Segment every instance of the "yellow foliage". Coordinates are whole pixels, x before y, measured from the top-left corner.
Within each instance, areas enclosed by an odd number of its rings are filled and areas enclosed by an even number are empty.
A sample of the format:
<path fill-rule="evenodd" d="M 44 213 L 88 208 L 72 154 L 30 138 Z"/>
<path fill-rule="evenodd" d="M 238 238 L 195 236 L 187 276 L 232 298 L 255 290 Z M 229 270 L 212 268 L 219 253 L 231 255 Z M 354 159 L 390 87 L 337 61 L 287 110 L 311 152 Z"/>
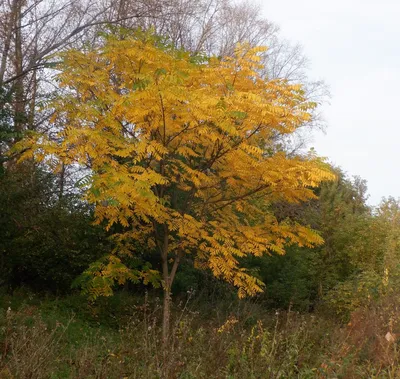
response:
<path fill-rule="evenodd" d="M 312 188 L 334 177 L 325 163 L 314 156 L 289 158 L 283 152 L 272 155 L 267 153 L 277 135 L 292 133 L 310 119 L 310 110 L 316 106 L 307 100 L 300 85 L 293 85 L 284 80 L 266 80 L 260 76 L 259 52 L 263 49 L 240 45 L 233 58 L 200 60 L 184 52 L 161 46 L 152 39 L 127 36 L 122 40 L 109 36 L 102 46 L 84 52 L 72 50 L 64 54 L 59 81 L 69 94 L 59 99 L 52 105 L 56 111 L 55 121 L 64 125 L 58 144 L 41 141 L 36 147 L 49 151 L 67 164 L 73 162 L 91 167 L 93 175 L 86 200 L 95 204 L 97 222 L 108 220 L 108 227 L 117 222 L 127 228 L 119 237 L 122 242 L 134 240 L 159 250 L 163 261 L 175 260 L 183 254 L 194 254 L 197 267 L 208 268 L 217 276 L 237 286 L 240 296 L 252 295 L 262 290 L 262 283 L 239 267 L 238 259 L 248 254 L 259 255 L 271 252 L 283 254 L 286 244 L 313 246 L 323 243 L 321 237 L 307 227 L 287 222 L 279 223 L 268 210 L 274 201 L 297 202 L 315 198 Z"/>

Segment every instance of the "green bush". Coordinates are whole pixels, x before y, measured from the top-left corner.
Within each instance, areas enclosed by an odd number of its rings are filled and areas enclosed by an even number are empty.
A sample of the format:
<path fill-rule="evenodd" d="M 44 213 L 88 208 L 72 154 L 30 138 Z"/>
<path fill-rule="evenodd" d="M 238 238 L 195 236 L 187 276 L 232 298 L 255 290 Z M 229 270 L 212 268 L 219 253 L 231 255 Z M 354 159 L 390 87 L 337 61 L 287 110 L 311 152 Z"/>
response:
<path fill-rule="evenodd" d="M 65 196 L 60 200 L 57 194 L 57 177 L 29 164 L 13 166 L 0 177 L 0 260 L 1 284 L 13 287 L 23 284 L 39 289 L 62 291 L 68 290 L 73 280 L 92 262 L 110 250 L 110 246 L 103 229 L 92 224 L 91 210 L 73 195 Z"/>

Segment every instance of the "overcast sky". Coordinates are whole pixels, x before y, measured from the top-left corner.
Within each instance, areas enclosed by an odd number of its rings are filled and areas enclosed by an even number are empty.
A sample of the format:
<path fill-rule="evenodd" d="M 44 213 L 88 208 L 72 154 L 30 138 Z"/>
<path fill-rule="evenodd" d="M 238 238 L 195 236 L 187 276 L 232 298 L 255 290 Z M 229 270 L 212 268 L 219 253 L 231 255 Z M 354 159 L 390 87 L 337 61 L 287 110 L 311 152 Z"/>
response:
<path fill-rule="evenodd" d="M 324 114 L 328 124 L 326 134 L 317 134 L 312 144 L 320 155 L 328 157 L 332 163 L 340 166 L 350 175 L 358 175 L 367 180 L 370 196 L 369 203 L 375 205 L 385 196 L 400 197 L 400 2 L 395 1 L 341 0 L 332 1 L 314 0 L 265 0 L 261 3 L 266 17 L 281 27 L 281 36 L 303 46 L 305 54 L 311 61 L 311 78 L 324 79 L 330 87 L 332 96 L 330 106 L 324 107 Z"/>

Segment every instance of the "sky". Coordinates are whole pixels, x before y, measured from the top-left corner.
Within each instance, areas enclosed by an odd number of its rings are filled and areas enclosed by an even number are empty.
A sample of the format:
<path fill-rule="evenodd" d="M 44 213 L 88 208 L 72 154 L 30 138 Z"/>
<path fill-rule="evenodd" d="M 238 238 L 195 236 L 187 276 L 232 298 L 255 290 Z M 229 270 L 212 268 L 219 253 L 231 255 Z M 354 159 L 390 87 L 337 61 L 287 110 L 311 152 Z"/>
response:
<path fill-rule="evenodd" d="M 310 60 L 310 76 L 314 79 L 323 79 L 329 86 L 331 93 L 330 105 L 324 106 L 323 112 L 328 125 L 325 133 L 317 133 L 310 145 L 314 147 L 319 155 L 328 157 L 330 162 L 341 167 L 350 176 L 357 175 L 368 181 L 369 204 L 377 205 L 384 196 L 400 197 L 400 21 L 400 2 L 385 0 L 346 0 L 327 1 L 321 0 L 264 0 L 261 4 L 265 17 L 280 26 L 280 35 L 292 42 L 301 44 L 305 54 Z"/>

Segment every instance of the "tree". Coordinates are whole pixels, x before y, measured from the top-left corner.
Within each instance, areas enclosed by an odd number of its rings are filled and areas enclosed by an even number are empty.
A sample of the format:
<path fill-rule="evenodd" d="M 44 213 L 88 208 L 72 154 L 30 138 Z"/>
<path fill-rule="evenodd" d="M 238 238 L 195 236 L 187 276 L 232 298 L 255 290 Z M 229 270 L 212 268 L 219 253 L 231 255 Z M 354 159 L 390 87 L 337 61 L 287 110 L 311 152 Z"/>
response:
<path fill-rule="evenodd" d="M 60 201 L 57 195 L 58 177 L 37 167 L 29 161 L 18 166 L 18 170 L 12 169 L 0 174 L 0 285 L 12 288 L 22 285 L 26 285 L 37 290 L 45 290 L 57 292 L 63 292 L 70 291 L 72 282 L 94 261 L 100 258 L 110 250 L 111 245 L 103 228 L 91 225 L 93 220 L 91 207 L 79 200 L 76 195 L 66 193 Z"/>
<path fill-rule="evenodd" d="M 303 224 L 310 225 L 321 233 L 325 244 L 313 249 L 295 246 L 288 248 L 284 257 L 274 255 L 270 257 L 250 257 L 247 267 L 257 267 L 257 274 L 266 285 L 266 289 L 263 297 L 274 307 L 287 307 L 291 306 L 305 310 L 313 309 L 319 303 L 328 297 L 336 301 L 341 298 L 336 291 L 337 286 L 341 286 L 345 282 L 353 287 L 355 278 L 360 272 L 375 268 L 377 258 L 380 254 L 385 243 L 382 235 L 367 203 L 367 189 L 365 181 L 357 177 L 349 178 L 337 167 L 331 167 L 338 179 L 334 182 L 321 183 L 321 187 L 314 189 L 319 198 L 300 204 L 276 203 L 274 207 L 274 213 L 279 221 L 289 218 Z M 327 308 L 329 304 L 325 302 L 323 306 Z"/>
<path fill-rule="evenodd" d="M 53 104 L 57 115 L 54 120 L 61 129 L 58 142 L 45 141 L 41 138 L 29 142 L 33 148 L 24 156 L 44 159 L 48 153 L 53 162 L 55 156 L 64 164 L 77 163 L 90 168 L 91 176 L 86 179 L 86 200 L 96 205 L 95 214 L 98 223 L 105 222 L 107 229 L 119 224 L 120 230 L 115 236 L 118 246 L 109 262 L 98 265 L 89 291 L 94 296 L 110 294 L 113 280 L 149 280 L 149 271 L 129 273 L 121 264 L 120 256 L 132 254 L 131 247 L 133 243 L 158 251 L 164 296 L 163 339 L 165 348 L 167 343 L 170 314 L 170 290 L 181 260 L 188 254 L 194 255 L 196 267 L 211 270 L 214 275 L 236 286 L 240 297 L 262 292 L 262 283 L 240 266 L 240 260 L 247 255 L 259 256 L 273 251 L 283 255 L 285 245 L 294 244 L 312 246 L 323 243 L 321 237 L 308 227 L 285 220 L 278 222 L 269 209 L 275 201 L 297 202 L 316 197 L 312 189 L 322 181 L 335 178 L 327 166 L 313 154 L 289 158 L 282 152 L 272 153 L 275 133 L 290 134 L 311 118 L 309 111 L 316 105 L 308 102 L 300 85 L 293 85 L 284 80 L 265 80 L 259 74 L 259 53 L 264 50 L 239 44 L 234 57 L 222 59 L 195 56 L 167 45 L 160 39 L 145 33 L 120 32 L 118 38 L 105 34 L 102 46 L 84 51 L 72 50 L 64 54 L 59 82 L 71 92 Z"/>
<path fill-rule="evenodd" d="M 0 3 L 0 89 L 0 113 L 9 112 L 11 119 L 7 126 L 7 139 L 2 139 L 0 149 L 5 153 L 29 130 L 51 133 L 48 121 L 52 111 L 42 106 L 58 94 L 59 89 L 53 79 L 56 53 L 72 47 L 83 50 L 86 45 L 94 45 L 98 44 L 97 31 L 103 29 L 105 24 L 120 25 L 133 29 L 139 27 L 146 30 L 153 29 L 157 34 L 166 36 L 175 46 L 188 50 L 221 56 L 232 55 L 236 43 L 248 41 L 252 46 L 268 45 L 269 49 L 262 55 L 265 71 L 270 78 L 282 78 L 306 84 L 307 97 L 312 94 L 317 101 L 324 100 L 326 93 L 323 83 L 310 81 L 307 74 L 306 60 L 299 46 L 292 47 L 287 41 L 282 41 L 278 33 L 278 27 L 261 16 L 260 7 L 244 2 L 233 2 L 229 0 L 166 0 L 158 1 L 144 0 L 132 2 L 125 0 L 110 1 L 66 0 L 52 1 L 32 0 L 11 0 Z M 310 125 L 306 124 L 288 139 L 281 135 L 276 135 L 276 140 L 288 150 L 297 150 L 303 147 L 306 140 L 301 129 L 309 130 Z M 62 193 L 65 178 L 71 175 L 72 168 L 66 165 L 60 173 L 60 185 L 59 192 Z M 12 165 L 13 161 L 7 163 L 3 156 L 4 166 Z"/>
<path fill-rule="evenodd" d="M 260 7 L 245 2 L 235 3 L 228 0 L 166 0 L 153 2 L 148 0 L 129 2 L 125 0 L 111 1 L 65 0 L 44 2 L 40 0 L 11 0 L 0 4 L 0 87 L 7 86 L 7 90 L 13 98 L 15 130 L 36 129 L 47 120 L 47 115 L 39 111 L 41 103 L 47 100 L 54 84 L 49 77 L 49 69 L 54 65 L 52 56 L 56 53 L 72 46 L 77 48 L 89 43 L 96 44 L 96 30 L 107 24 L 116 24 L 131 28 L 141 27 L 145 29 L 153 28 L 158 34 L 167 36 L 174 45 L 188 50 L 223 56 L 232 55 L 236 44 L 247 41 L 253 46 L 266 45 L 270 47 L 263 58 L 269 77 L 300 81 L 304 83 L 309 82 L 308 87 L 325 88 L 321 83 L 311 82 L 307 76 L 307 62 L 299 46 L 292 46 L 279 38 L 278 27 L 261 16 Z M 325 96 L 319 91 L 318 100 L 322 100 Z M 0 109 L 5 105 L 0 101 Z"/>

